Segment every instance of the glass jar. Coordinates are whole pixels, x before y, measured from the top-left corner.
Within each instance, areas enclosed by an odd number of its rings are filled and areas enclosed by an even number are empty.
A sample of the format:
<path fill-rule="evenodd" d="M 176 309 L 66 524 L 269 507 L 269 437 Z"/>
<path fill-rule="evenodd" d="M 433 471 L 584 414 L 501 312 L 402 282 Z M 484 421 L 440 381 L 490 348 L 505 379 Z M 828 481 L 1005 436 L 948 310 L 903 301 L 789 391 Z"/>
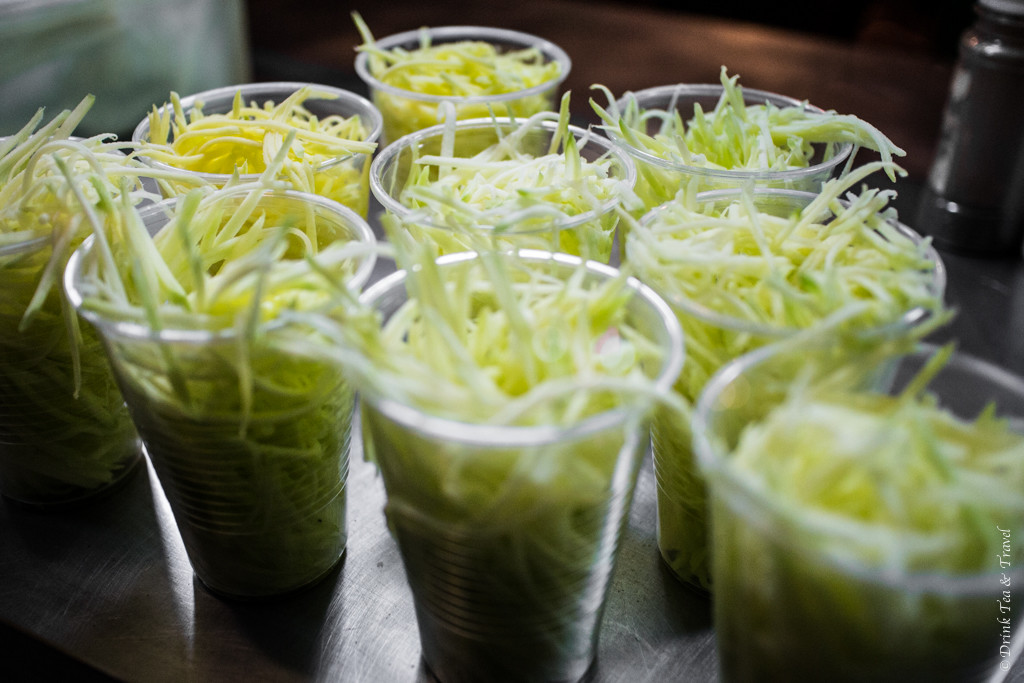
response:
<path fill-rule="evenodd" d="M 1024 234 L 1024 118 L 1019 107 L 1020 92 L 1024 87 L 1024 0 L 979 0 L 975 5 L 977 20 L 961 37 L 958 60 L 953 74 L 936 154 L 919 208 L 916 225 L 921 232 L 932 235 L 936 245 L 953 250 L 998 256 L 1020 256 Z"/>

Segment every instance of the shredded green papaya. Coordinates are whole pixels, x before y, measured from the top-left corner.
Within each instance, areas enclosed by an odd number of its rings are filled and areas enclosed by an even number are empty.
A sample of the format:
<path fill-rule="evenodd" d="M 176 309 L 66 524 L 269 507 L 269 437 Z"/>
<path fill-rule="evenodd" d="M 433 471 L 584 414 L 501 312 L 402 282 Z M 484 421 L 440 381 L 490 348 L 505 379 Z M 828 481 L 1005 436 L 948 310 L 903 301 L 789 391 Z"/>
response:
<path fill-rule="evenodd" d="M 816 366 L 816 353 L 779 347 L 727 386 L 743 382 L 759 414 L 748 421 L 730 417 L 725 432 L 712 427 L 704 448 L 713 495 L 715 590 L 720 603 L 720 645 L 728 656 L 727 670 L 801 680 L 824 665 L 837 666 L 856 680 L 967 680 L 979 671 L 991 672 L 1010 654 L 1010 638 L 992 638 L 992 632 L 1008 634 L 1021 620 L 1001 606 L 1020 577 L 1024 553 L 1016 539 L 1024 525 L 1024 442 L 1018 405 L 989 404 L 977 414 L 953 408 L 962 392 L 971 392 L 951 345 L 934 352 L 918 351 L 911 380 L 893 388 L 863 379 L 880 361 L 869 358 L 860 369 Z M 780 393 L 765 397 L 766 375 L 780 352 L 802 368 Z M 717 401 L 713 391 L 706 399 L 728 413 L 735 401 Z M 906 361 L 883 355 L 881 369 Z M 936 382 L 949 364 L 954 375 Z"/>
<path fill-rule="evenodd" d="M 549 58 L 536 46 L 507 50 L 484 40 L 468 39 L 434 43 L 428 29 L 421 29 L 419 44 L 413 48 L 396 47 L 380 48 L 360 14 L 353 12 L 352 17 L 364 42 L 356 50 L 366 55 L 366 68 L 369 75 L 388 90 L 371 88 L 374 102 L 384 116 L 384 137 L 390 141 L 440 122 L 437 104 L 446 99 L 454 104 L 459 120 L 490 116 L 509 116 L 521 118 L 553 108 L 556 86 L 566 75 L 561 61 Z M 521 98 L 513 96 L 527 90 Z"/>
<path fill-rule="evenodd" d="M 889 204 L 893 192 L 867 188 L 855 195 L 850 189 L 885 165 L 877 161 L 826 183 L 819 194 L 755 194 L 753 190 L 726 192 L 722 201 L 699 202 L 694 194 L 682 194 L 638 222 L 630 220 L 625 259 L 639 277 L 663 294 L 675 309 L 687 338 L 687 363 L 675 388 L 691 402 L 697 399 L 709 378 L 725 363 L 770 342 L 816 328 L 833 328 L 837 346 L 871 344 L 872 335 L 883 340 L 888 334 L 913 338 L 925 334 L 948 317 L 943 301 L 945 279 L 943 266 L 928 240 L 900 227 Z M 693 460 L 689 425 L 674 415 L 659 415 L 654 424 L 654 461 L 659 484 L 659 543 L 663 556 L 678 575 L 710 588 L 705 486 Z"/>
<path fill-rule="evenodd" d="M 236 92 L 230 110 L 222 112 L 205 112 L 205 102 L 197 101 L 186 110 L 177 93 L 171 92 L 169 101 L 159 108 L 154 106 L 148 116 L 149 137 L 141 141 L 137 155 L 171 167 L 209 176 L 257 175 L 263 173 L 282 149 L 289 132 L 295 133 L 280 172 L 297 189 L 334 199 L 365 216 L 368 206 L 368 174 L 369 160 L 378 144 L 370 139 L 369 124 L 358 115 L 346 116 L 335 114 L 318 117 L 306 105 L 310 100 L 336 100 L 336 94 L 306 84 L 278 102 L 246 100 L 241 90 Z M 186 192 L 189 186 L 165 185 L 169 195 Z M 222 179 L 201 178 L 221 184 L 228 182 Z M 200 184 L 197 178 L 191 185 Z"/>
<path fill-rule="evenodd" d="M 395 220 L 385 221 L 403 272 L 365 292 L 362 303 L 380 305 L 380 321 L 349 321 L 338 327 L 339 348 L 355 351 L 354 380 L 362 398 L 363 434 L 368 456 L 378 464 L 387 493 L 386 513 L 427 628 L 444 628 L 430 620 L 444 610 L 432 596 L 445 593 L 452 578 L 474 583 L 473 595 L 455 609 L 494 616 L 494 636 L 473 646 L 490 665 L 486 675 L 518 671 L 531 680 L 565 659 L 580 656 L 570 634 L 596 625 L 625 515 L 647 440 L 647 421 L 654 403 L 673 400 L 669 388 L 682 356 L 664 335 L 675 324 L 669 311 L 660 323 L 647 316 L 635 279 L 561 253 L 488 251 L 449 255 L 436 262 L 430 245 L 414 241 Z"/>
<path fill-rule="evenodd" d="M 317 579 L 337 562 L 345 545 L 345 482 L 354 394 L 337 364 L 324 359 L 332 342 L 311 327 L 289 321 L 289 316 L 315 312 L 322 315 L 368 276 L 375 253 L 372 232 L 355 214 L 328 200 L 294 191 L 277 179 L 295 133 L 289 133 L 283 146 L 259 180 L 224 189 L 196 189 L 178 199 L 140 211 L 120 201 L 104 202 L 108 220 L 94 225 L 93 248 L 81 254 L 72 271 L 79 311 L 103 331 L 116 372 L 144 443 L 168 497 L 197 574 L 212 590 L 239 596 L 271 595 L 291 590 Z"/>
<path fill-rule="evenodd" d="M 408 227 L 437 243 L 441 254 L 474 249 L 480 245 L 470 234 L 478 233 L 491 248 L 503 243 L 514 248 L 537 248 L 573 254 L 608 262 L 618 216 L 614 207 L 638 201 L 632 191 L 632 163 L 585 130 L 569 125 L 569 94 L 564 95 L 559 113 L 541 112 L 519 123 L 496 121 L 491 125 L 458 125 L 451 109 L 440 133 L 397 153 L 390 163 L 393 167 L 410 167 L 404 179 L 393 177 L 392 199 L 405 209 Z"/>
<path fill-rule="evenodd" d="M 0 140 L 0 443 L 0 492 L 26 503 L 48 504 L 84 497 L 119 480 L 139 458 L 138 440 L 98 338 L 90 326 L 81 324 L 65 297 L 61 284 L 67 259 L 91 231 L 85 215 L 96 210 L 107 195 L 123 195 L 124 201 L 137 202 L 148 196 L 139 183 L 140 165 L 130 162 L 122 147 L 103 136 L 81 139 L 72 134 L 93 103 L 90 95 L 73 110 L 65 110 L 44 124 L 42 109 L 18 133 Z"/>
<path fill-rule="evenodd" d="M 845 169 L 850 170 L 857 150 L 863 147 L 877 152 L 892 180 L 895 167 L 892 157 L 906 154 L 874 126 L 852 115 L 817 110 L 805 102 L 800 106 L 780 106 L 771 102 L 759 103 L 746 102 L 736 74 L 730 77 L 723 65 L 720 76 L 722 91 L 714 108 L 706 112 L 697 101 L 690 112 L 682 110 L 671 104 L 663 108 L 641 106 L 635 93 L 626 93 L 617 103 L 607 87 L 595 85 L 608 98 L 609 106 L 603 107 L 592 99 L 591 106 L 602 121 L 605 132 L 628 149 L 639 153 L 640 179 L 638 190 L 649 209 L 667 200 L 692 183 L 698 183 L 697 191 L 739 186 L 747 175 L 754 175 L 754 181 L 760 185 L 814 191 L 830 176 L 827 168 L 820 175 L 801 172 L 850 152 Z M 801 171 L 788 177 L 786 171 Z"/>

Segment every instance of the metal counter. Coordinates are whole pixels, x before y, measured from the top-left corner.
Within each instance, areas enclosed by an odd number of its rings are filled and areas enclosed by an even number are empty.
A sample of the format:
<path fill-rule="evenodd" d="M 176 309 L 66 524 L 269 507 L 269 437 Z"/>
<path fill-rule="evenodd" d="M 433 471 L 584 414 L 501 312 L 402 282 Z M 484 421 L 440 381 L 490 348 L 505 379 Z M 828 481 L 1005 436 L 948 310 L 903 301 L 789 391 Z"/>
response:
<path fill-rule="evenodd" d="M 150 467 L 144 466 L 120 489 L 103 499 L 66 511 L 40 512 L 3 501 L 0 505 L 0 680 L 122 680 L 148 683 L 194 681 L 343 681 L 347 683 L 407 683 L 432 680 L 421 662 L 415 617 L 398 550 L 385 525 L 383 484 L 355 444 L 348 486 L 348 548 L 341 564 L 324 581 L 305 591 L 265 602 L 233 602 L 216 598 L 196 583 L 167 502 Z M 649 456 L 643 468 L 603 622 L 599 653 L 593 682 L 714 681 L 716 666 L 709 600 L 679 583 L 662 563 L 655 542 L 655 484 Z M 1024 374 L 1024 268 L 1018 260 L 993 261 L 944 254 L 949 272 L 949 301 L 961 314 L 936 340 L 959 338 L 962 349 Z M 910 215 L 915 186 L 907 184 L 900 215 Z M 1024 666 L 1018 664 L 1009 680 L 1024 683 Z"/>

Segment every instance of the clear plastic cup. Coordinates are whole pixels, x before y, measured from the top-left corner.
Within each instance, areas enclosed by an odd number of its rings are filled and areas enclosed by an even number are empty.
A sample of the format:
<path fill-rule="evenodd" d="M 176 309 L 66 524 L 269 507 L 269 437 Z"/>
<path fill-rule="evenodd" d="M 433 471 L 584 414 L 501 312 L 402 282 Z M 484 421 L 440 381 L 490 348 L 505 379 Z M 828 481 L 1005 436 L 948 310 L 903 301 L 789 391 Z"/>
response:
<path fill-rule="evenodd" d="M 696 192 L 742 187 L 751 183 L 755 186 L 817 192 L 823 183 L 839 173 L 852 152 L 852 145 L 848 143 L 823 143 L 814 145 L 815 153 L 807 167 L 784 170 L 725 170 L 684 164 L 661 158 L 647 150 L 632 144 L 612 127 L 604 132 L 634 159 L 638 168 L 637 192 L 648 210 L 674 197 L 679 190 L 696 182 Z M 712 111 L 725 90 L 721 84 L 680 84 L 654 87 L 627 94 L 617 100 L 609 111 L 614 114 L 624 112 L 632 99 L 642 112 L 648 110 L 677 111 L 684 122 L 694 117 L 694 106 L 699 105 L 705 113 Z M 744 103 L 749 106 L 770 104 L 780 108 L 801 107 L 816 113 L 825 113 L 821 109 L 790 97 L 756 89 L 742 88 Z M 658 120 L 651 118 L 646 121 L 646 134 L 654 136 L 660 124 Z"/>
<path fill-rule="evenodd" d="M 360 390 L 366 448 L 380 468 L 387 495 L 386 515 L 401 552 L 414 601 L 424 661 L 443 683 L 484 680 L 577 681 L 593 666 L 604 605 L 639 468 L 649 442 L 649 401 L 631 401 L 567 425 L 503 426 L 441 418 L 385 396 Z M 668 389 L 683 362 L 682 336 L 672 312 L 650 289 L 631 278 L 627 318 L 664 351 L 659 367 L 645 368 L 660 389 Z M 408 301 L 403 270 L 370 287 L 361 298 L 388 319 Z M 521 266 L 568 276 L 581 266 L 576 256 L 520 250 Z M 443 272 L 473 267 L 477 253 L 445 255 L 437 261 Z M 585 278 L 614 278 L 617 270 L 588 261 Z"/>
<path fill-rule="evenodd" d="M 1003 680 L 1024 645 L 1024 623 L 1014 595 L 1024 579 L 1021 544 L 1024 521 L 1019 508 L 990 524 L 979 521 L 973 529 L 978 557 L 946 526 L 920 531 L 867 523 L 846 512 L 848 506 L 822 511 L 761 484 L 766 473 L 736 464 L 737 443 L 747 426 L 760 421 L 791 392 L 790 381 L 798 372 L 856 396 L 899 394 L 932 357 L 935 348 L 924 346 L 890 355 L 844 354 L 810 340 L 772 344 L 727 365 L 711 380 L 696 407 L 693 422 L 696 454 L 709 486 L 713 535 L 714 617 L 722 681 L 813 680 L 827 672 L 831 681 L 926 681 L 962 683 Z M 1017 434 L 1024 434 L 1024 380 L 988 362 L 957 352 L 926 387 L 942 406 L 961 419 L 973 421 L 990 401 Z M 913 491 L 924 497 L 939 495 L 953 503 L 968 489 L 954 479 L 937 492 L 933 478 Z M 950 568 L 950 556 L 970 561 L 961 572 Z M 919 556 L 932 560 L 894 561 L 893 556 Z M 873 471 L 877 482 L 887 478 L 883 467 Z M 833 483 L 835 500 L 845 495 Z"/>
<path fill-rule="evenodd" d="M 546 216 L 527 218 L 498 230 L 494 225 L 470 224 L 461 226 L 468 232 L 462 232 L 433 212 L 415 208 L 414 203 L 402 197 L 415 158 L 441 153 L 444 125 L 438 125 L 408 135 L 385 147 L 375 158 L 371 166 L 370 179 L 371 191 L 387 212 L 407 221 L 406 227 L 420 238 L 435 243 L 441 254 L 478 250 L 480 237 L 487 238 L 488 248 L 507 249 L 538 249 L 572 254 L 606 263 L 610 260 L 615 233 L 619 220 L 616 208 L 622 201 L 619 193 L 609 196 L 598 208 L 574 214 L 570 204 L 554 207 L 570 214 L 568 218 L 557 219 Z M 615 179 L 631 190 L 635 183 L 636 171 L 632 161 L 605 138 L 577 126 L 569 126 L 568 131 L 578 143 L 581 159 L 590 164 L 609 158 L 608 177 Z M 522 123 L 508 119 L 457 121 L 452 153 L 455 157 L 469 158 L 494 145 L 509 133 L 517 130 Z M 541 121 L 516 146 L 517 153 L 533 157 L 548 156 L 550 143 L 558 128 L 557 121 Z M 522 189 L 532 186 L 535 179 L 526 180 Z M 480 202 L 480 207 L 492 204 L 489 197 Z M 554 153 L 564 154 L 564 143 Z M 594 184 L 594 195 L 601 190 Z"/>
<path fill-rule="evenodd" d="M 710 552 L 706 511 L 706 486 L 693 457 L 690 426 L 668 411 L 660 411 L 652 426 L 652 450 L 657 490 L 657 532 L 659 549 L 666 563 L 680 579 L 702 591 L 711 591 Z M 779 327 L 722 313 L 692 300 L 665 292 L 664 275 L 633 264 L 637 275 L 663 294 L 677 315 L 688 339 L 687 360 L 675 389 L 688 400 L 695 403 L 710 376 L 726 363 L 767 344 L 796 335 L 803 330 L 793 327 Z M 807 192 L 764 188 L 754 191 L 754 204 L 760 212 L 780 216 L 788 216 L 813 201 L 816 195 Z M 922 307 L 913 307 L 896 319 L 875 327 L 854 330 L 865 343 L 906 335 L 932 317 L 932 312 Z M 935 264 L 930 288 L 940 300 L 945 290 L 946 274 L 940 257 L 933 248 L 927 247 L 928 259 Z M 698 195 L 698 202 L 718 205 L 734 201 L 743 190 L 717 190 Z M 896 230 L 919 244 L 924 238 L 901 223 L 895 223 Z M 668 206 L 662 205 L 642 217 L 641 224 L 653 222 Z"/>
<path fill-rule="evenodd" d="M 195 105 L 201 105 L 204 115 L 231 113 L 236 94 L 240 92 L 245 103 L 255 102 L 261 106 L 271 102 L 278 104 L 303 87 L 309 86 L 334 98 L 318 97 L 306 99 L 302 105 L 320 119 L 333 115 L 349 118 L 357 115 L 366 132 L 363 142 L 377 143 L 382 130 L 381 113 L 365 98 L 346 90 L 324 85 L 299 82 L 266 82 L 228 86 L 194 94 L 181 99 L 181 105 L 186 115 Z M 315 193 L 347 206 L 363 217 L 367 216 L 369 197 L 369 166 L 372 154 L 354 153 L 322 163 L 312 171 Z M 173 193 L 182 193 L 203 182 L 221 188 L 232 178 L 232 174 L 191 172 L 198 181 L 194 184 L 177 182 L 172 179 L 166 183 Z M 136 143 L 147 143 L 150 138 L 150 123 L 148 115 L 140 121 L 133 132 L 132 141 Z M 164 163 L 143 156 L 139 157 L 157 171 L 181 171 Z M 254 181 L 260 173 L 250 173 L 239 176 L 242 182 Z M 168 103 L 157 109 L 162 115 L 171 107 Z"/>
<path fill-rule="evenodd" d="M 67 306 L 58 277 L 32 319 L 24 319 L 47 269 L 61 274 L 73 249 L 86 237 L 85 227 L 65 245 L 51 234 L 21 237 L 9 232 L 0 246 L 0 493 L 8 499 L 35 506 L 53 506 L 75 503 L 108 492 L 125 480 L 141 460 L 141 446 L 99 340 L 90 326 L 67 318 Z M 75 152 L 66 150 L 61 155 L 67 164 Z M 74 340 L 71 324 L 79 328 L 80 338 Z M 0 146 L 9 138 L 0 137 Z"/>
<path fill-rule="evenodd" d="M 41 506 L 62 504 L 87 499 L 110 489 L 133 471 L 141 456 L 140 443 L 98 337 L 88 325 L 82 324 L 80 342 L 72 342 L 58 281 L 42 308 L 26 328 L 20 325 L 42 275 L 53 257 L 53 241 L 48 235 L 24 242 L 0 246 L 0 493 L 14 501 Z"/>
<path fill-rule="evenodd" d="M 421 40 L 426 38 L 432 46 L 465 41 L 479 41 L 493 45 L 501 54 L 529 49 L 538 49 L 545 63 L 558 62 L 558 74 L 545 82 L 514 91 L 470 96 L 440 95 L 398 88 L 380 80 L 381 72 L 375 73 L 368 53 L 360 52 L 355 59 L 355 71 L 368 86 L 372 100 L 383 116 L 384 124 L 383 141 L 389 143 L 416 131 L 441 123 L 443 119 L 439 112 L 440 104 L 447 102 L 453 104 L 458 119 L 471 119 L 491 116 L 525 118 L 540 111 L 551 110 L 555 107 L 560 86 L 570 72 L 571 60 L 564 50 L 553 43 L 537 36 L 505 29 L 473 26 L 443 26 L 399 33 L 374 41 L 379 50 L 403 49 L 410 52 L 421 46 Z M 427 87 L 435 87 L 439 80 L 436 76 L 424 76 Z"/>
<path fill-rule="evenodd" d="M 64 283 L 71 302 L 99 332 L 134 421 L 170 506 L 197 579 L 214 594 L 239 598 L 255 598 L 286 593 L 318 581 L 338 563 L 346 546 L 346 486 L 353 394 L 338 365 L 296 343 L 315 334 L 299 324 L 277 317 L 261 324 L 251 337 L 235 329 L 205 329 L 200 321 L 180 320 L 176 326 L 157 329 L 81 306 L 96 282 L 89 274 L 102 255 L 90 239 L 70 259 Z M 340 240 L 372 243 L 375 237 L 366 222 L 346 207 L 316 195 L 280 190 L 265 192 L 259 200 L 262 207 L 315 216 L 317 239 L 323 243 Z M 139 213 L 152 233 L 166 225 L 177 198 L 148 206 Z M 362 287 L 374 266 L 374 257 L 356 263 L 348 286 Z M 250 189 L 224 195 L 239 204 L 248 197 Z"/>

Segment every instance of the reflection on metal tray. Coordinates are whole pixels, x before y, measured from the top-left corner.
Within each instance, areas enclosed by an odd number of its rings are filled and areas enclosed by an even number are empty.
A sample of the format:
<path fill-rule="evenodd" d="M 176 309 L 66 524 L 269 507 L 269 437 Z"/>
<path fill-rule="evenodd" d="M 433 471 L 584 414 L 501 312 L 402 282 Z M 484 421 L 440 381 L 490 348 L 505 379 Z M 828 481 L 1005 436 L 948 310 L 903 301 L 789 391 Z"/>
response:
<path fill-rule="evenodd" d="M 267 601 L 234 603 L 216 598 L 195 582 L 168 506 L 151 469 L 145 467 L 119 491 L 71 514 L 38 512 L 7 504 L 0 506 L 0 619 L 71 655 L 75 660 L 117 679 L 138 681 L 249 680 L 430 681 L 421 664 L 415 617 L 400 558 L 383 518 L 384 491 L 373 466 L 354 453 L 349 483 L 349 543 L 343 562 L 323 582 L 296 594 Z M 654 483 L 649 464 L 643 471 L 604 620 L 596 681 L 665 680 L 682 676 L 688 681 L 714 678 L 714 651 L 708 600 L 685 588 L 663 568 L 654 538 Z M 38 650 L 5 658 L 1 669 L 38 656 Z M 35 676 L 47 670 L 46 661 L 31 661 Z M 53 665 L 64 670 L 72 666 L 60 656 Z"/>
<path fill-rule="evenodd" d="M 418 682 L 431 680 L 420 661 L 415 616 L 398 549 L 383 522 L 384 487 L 354 441 L 349 483 L 348 548 L 341 564 L 322 582 L 302 592 L 264 602 L 231 602 L 216 598 L 195 582 L 169 507 L 150 467 L 141 468 L 121 489 L 80 509 L 42 513 L 3 501 L 0 512 L 0 679 L 13 680 L 31 670 L 30 680 L 221 681 L 271 680 L 275 681 Z M 649 457 L 643 466 L 604 619 L 594 680 L 598 683 L 677 680 L 710 681 L 716 677 L 715 649 L 709 600 L 683 586 L 662 563 L 655 541 L 655 485 Z M 943 254 L 949 273 L 948 300 L 961 314 L 937 339 L 957 338 L 962 349 L 1024 374 L 1024 269 L 1019 260 L 993 261 Z M 901 183 L 900 214 L 916 199 L 917 186 Z M 1008 681 L 1024 683 L 1024 666 L 1018 663 Z M 381 262 L 371 279 L 376 280 L 391 269 Z"/>

